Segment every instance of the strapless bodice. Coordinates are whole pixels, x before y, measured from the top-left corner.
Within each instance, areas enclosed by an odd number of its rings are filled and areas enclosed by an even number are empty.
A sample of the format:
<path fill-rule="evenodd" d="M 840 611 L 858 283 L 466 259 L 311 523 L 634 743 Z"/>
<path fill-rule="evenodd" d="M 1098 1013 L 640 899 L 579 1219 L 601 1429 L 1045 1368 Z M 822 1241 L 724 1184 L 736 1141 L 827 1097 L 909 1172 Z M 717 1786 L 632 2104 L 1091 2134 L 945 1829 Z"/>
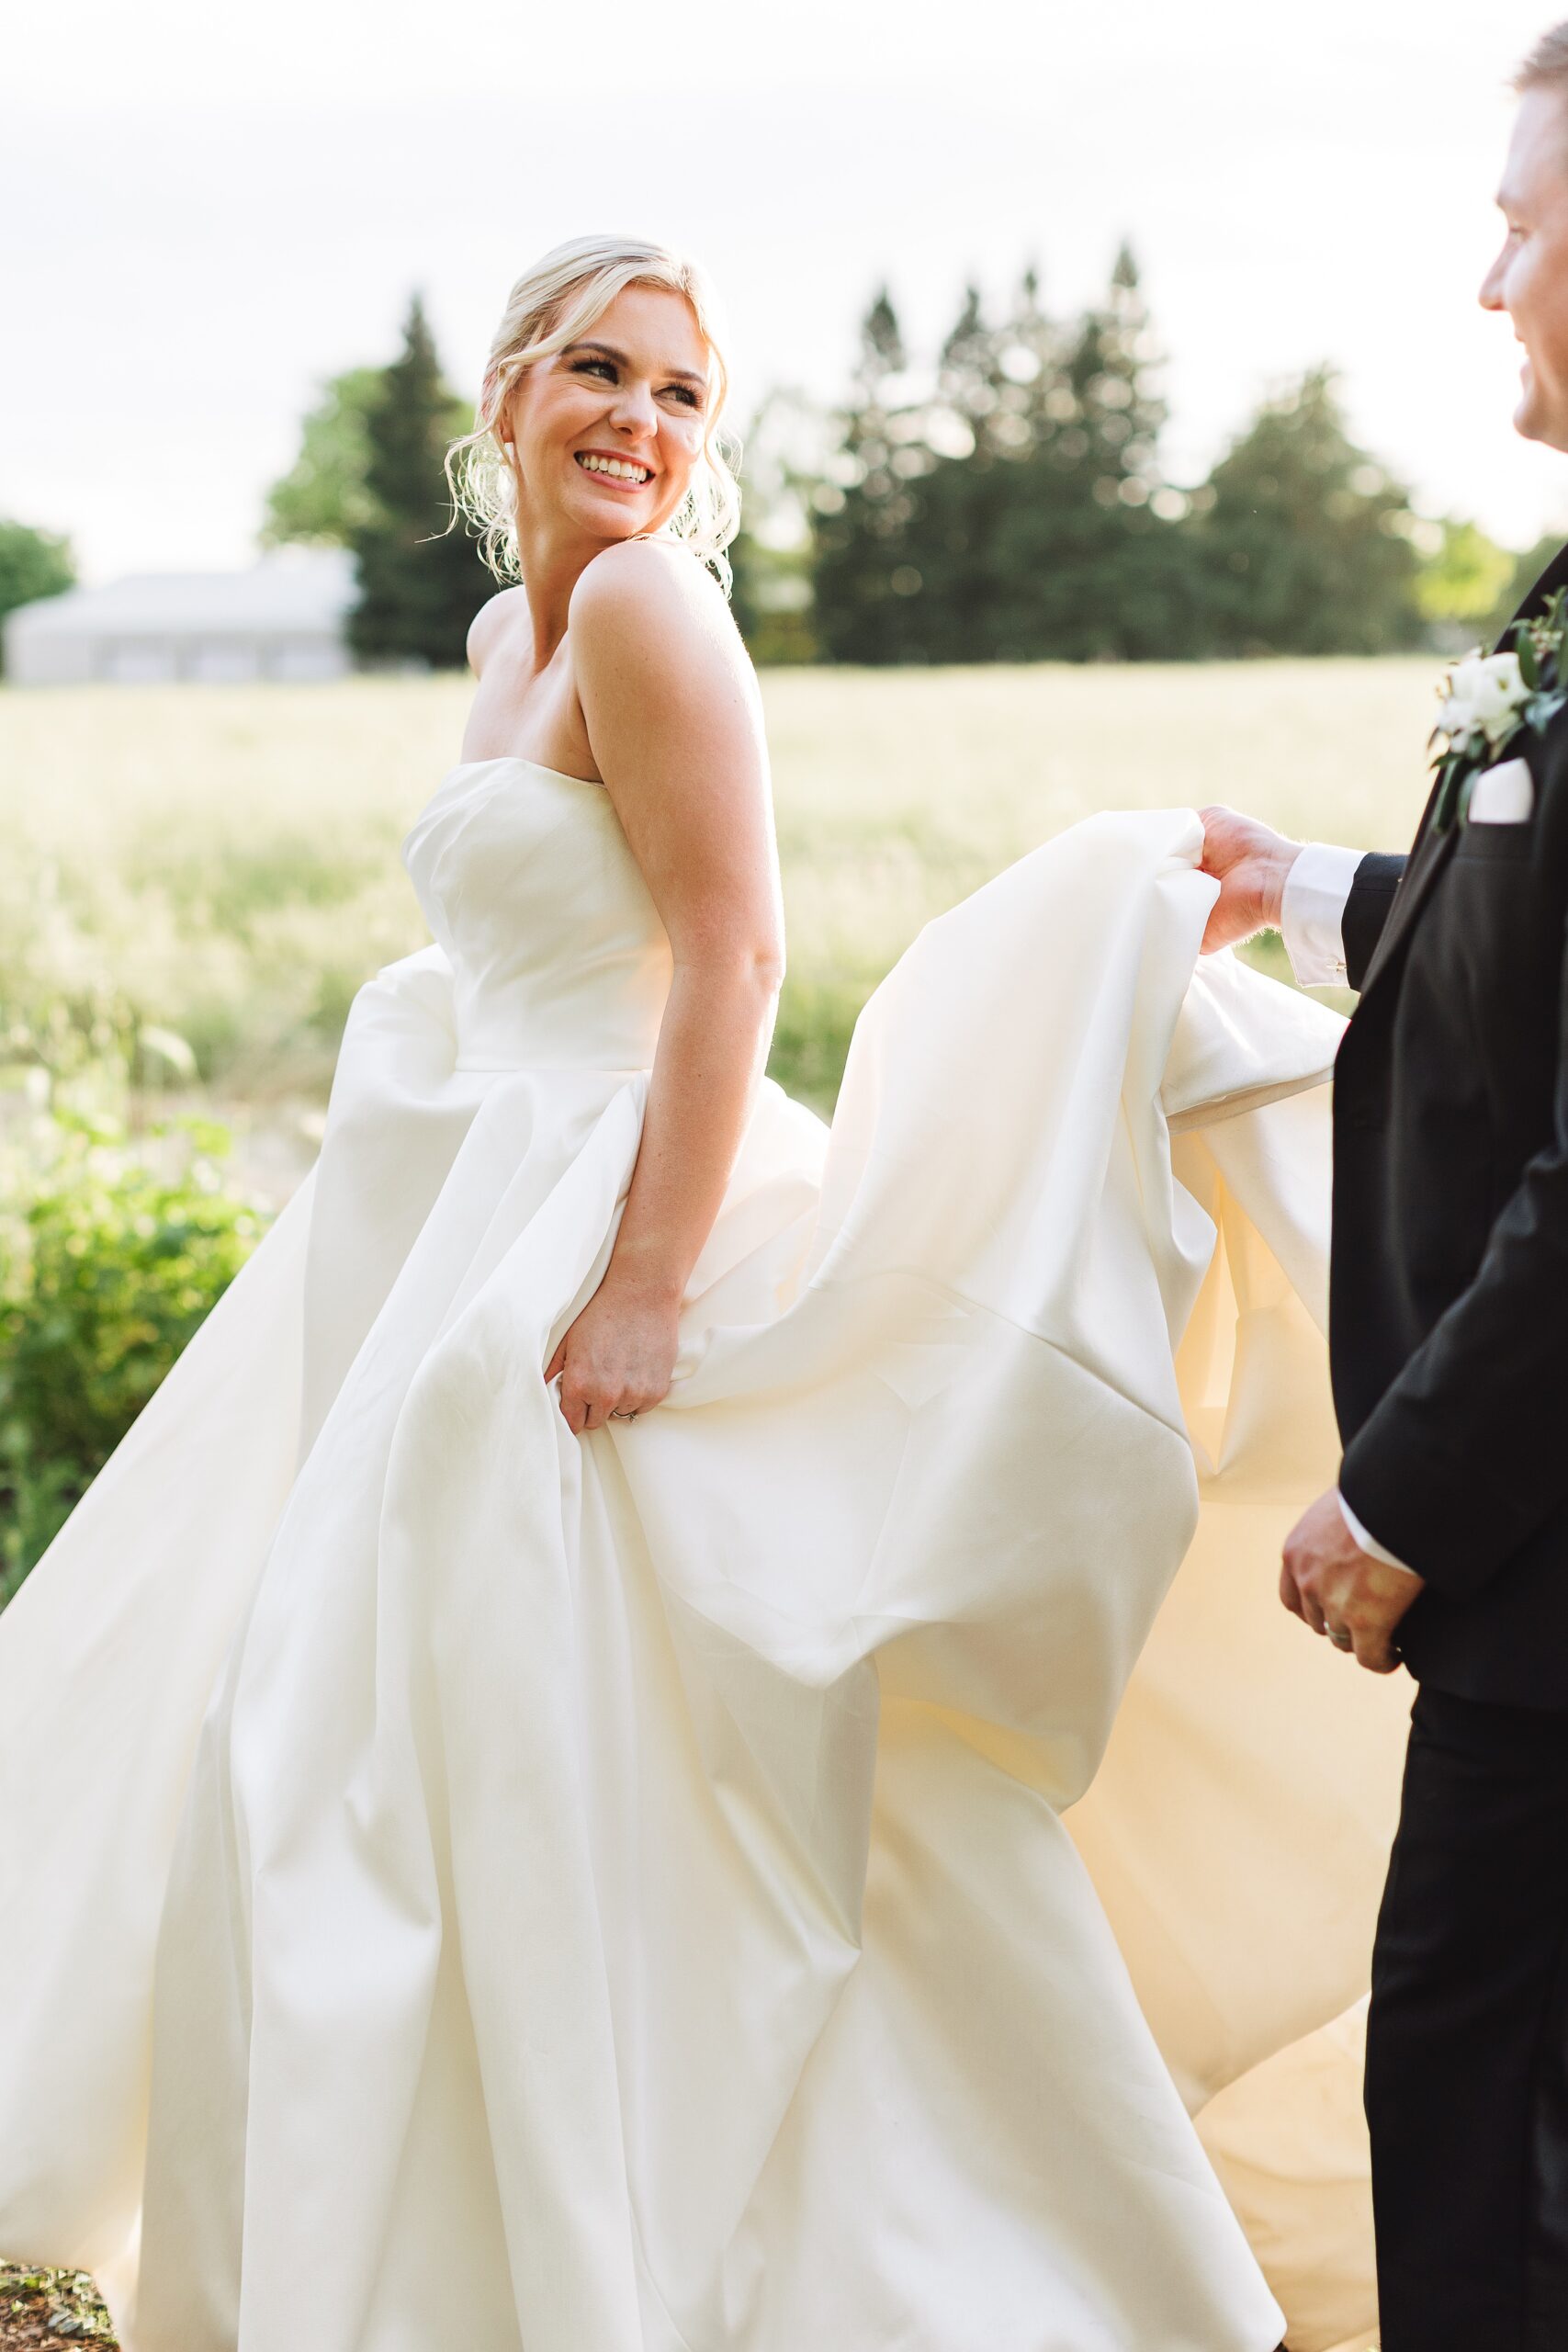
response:
<path fill-rule="evenodd" d="M 669 940 L 605 788 L 511 755 L 459 764 L 449 772 L 402 841 L 401 857 L 431 929 L 452 966 L 459 1068 L 582 1067 L 613 1069 L 646 1069 L 652 1061 L 672 970 Z"/>

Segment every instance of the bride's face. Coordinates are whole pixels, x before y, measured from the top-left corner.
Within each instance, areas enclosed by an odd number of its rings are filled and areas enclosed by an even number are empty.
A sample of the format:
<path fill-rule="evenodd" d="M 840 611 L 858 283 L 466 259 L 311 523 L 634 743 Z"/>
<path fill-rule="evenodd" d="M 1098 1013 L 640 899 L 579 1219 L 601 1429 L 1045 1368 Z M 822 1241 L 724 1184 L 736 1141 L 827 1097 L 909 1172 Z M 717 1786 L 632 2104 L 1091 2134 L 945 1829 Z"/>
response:
<path fill-rule="evenodd" d="M 709 355 L 691 308 L 682 296 L 659 288 L 633 286 L 618 295 L 581 339 L 529 369 L 515 394 L 511 414 L 524 514 L 536 521 L 556 518 L 590 537 L 606 542 L 659 530 L 678 510 L 701 456 L 706 426 Z"/>

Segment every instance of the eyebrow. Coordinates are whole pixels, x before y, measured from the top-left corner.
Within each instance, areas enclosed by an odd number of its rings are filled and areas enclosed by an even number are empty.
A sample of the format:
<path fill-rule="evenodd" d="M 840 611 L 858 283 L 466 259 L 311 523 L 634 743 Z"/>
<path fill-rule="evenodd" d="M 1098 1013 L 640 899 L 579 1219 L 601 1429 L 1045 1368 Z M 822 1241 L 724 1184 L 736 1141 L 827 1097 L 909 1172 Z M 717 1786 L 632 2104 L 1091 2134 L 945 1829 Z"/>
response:
<path fill-rule="evenodd" d="M 595 340 L 581 340 L 564 347 L 560 356 L 568 356 L 576 352 L 594 352 L 622 366 L 630 365 L 626 354 L 614 346 Z M 656 371 L 669 378 L 705 388 L 707 379 L 705 375 L 672 366 Z"/>

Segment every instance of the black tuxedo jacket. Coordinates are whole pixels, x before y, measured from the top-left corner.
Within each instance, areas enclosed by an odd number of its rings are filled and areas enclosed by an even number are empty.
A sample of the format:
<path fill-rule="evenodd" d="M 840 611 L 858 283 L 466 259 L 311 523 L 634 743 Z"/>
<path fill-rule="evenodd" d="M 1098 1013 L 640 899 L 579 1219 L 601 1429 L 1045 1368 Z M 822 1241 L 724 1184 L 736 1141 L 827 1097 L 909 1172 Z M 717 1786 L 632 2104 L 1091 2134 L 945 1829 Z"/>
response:
<path fill-rule="evenodd" d="M 1526 822 L 1432 831 L 1430 803 L 1409 858 L 1369 856 L 1358 869 L 1343 922 L 1349 978 L 1361 998 L 1336 1063 L 1331 1353 L 1347 1502 L 1378 1540 L 1428 1580 L 1397 1637 L 1416 1679 L 1472 1699 L 1568 1710 L 1568 711 L 1508 749 L 1532 770 L 1536 809 Z M 1566 548 L 1520 609 L 1529 614 L 1568 578 Z"/>

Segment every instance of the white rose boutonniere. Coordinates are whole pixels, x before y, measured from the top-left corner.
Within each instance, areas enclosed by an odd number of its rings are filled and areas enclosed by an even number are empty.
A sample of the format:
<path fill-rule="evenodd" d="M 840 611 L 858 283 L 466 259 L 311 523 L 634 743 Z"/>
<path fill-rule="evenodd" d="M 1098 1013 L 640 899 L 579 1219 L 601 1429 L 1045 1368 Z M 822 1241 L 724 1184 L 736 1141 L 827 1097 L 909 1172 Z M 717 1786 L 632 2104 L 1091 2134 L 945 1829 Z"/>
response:
<path fill-rule="evenodd" d="M 1454 751 L 1477 749 L 1476 737 L 1483 737 L 1488 749 L 1498 750 L 1515 729 L 1531 691 L 1524 679 L 1517 652 L 1506 651 L 1490 656 L 1473 653 L 1454 663 L 1448 673 L 1438 725 Z"/>
<path fill-rule="evenodd" d="M 1490 656 L 1478 650 L 1451 665 L 1440 690 L 1440 711 L 1431 747 L 1440 777 L 1431 823 L 1438 832 L 1464 820 L 1476 778 L 1526 729 L 1541 734 L 1568 705 L 1568 592 L 1558 591 L 1537 617 L 1512 625 L 1507 634 L 1513 644 Z"/>

